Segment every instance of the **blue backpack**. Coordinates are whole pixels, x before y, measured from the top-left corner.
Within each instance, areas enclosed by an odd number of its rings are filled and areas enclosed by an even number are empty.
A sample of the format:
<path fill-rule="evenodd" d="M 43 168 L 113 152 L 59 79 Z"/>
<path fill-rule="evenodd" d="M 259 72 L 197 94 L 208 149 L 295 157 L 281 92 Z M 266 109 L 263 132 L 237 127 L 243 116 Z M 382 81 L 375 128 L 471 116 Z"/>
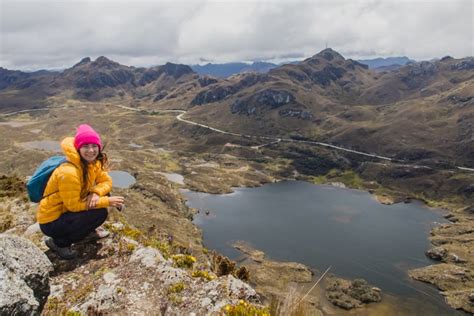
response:
<path fill-rule="evenodd" d="M 29 197 L 32 202 L 40 202 L 43 198 L 44 191 L 51 175 L 55 169 L 63 163 L 67 162 L 66 156 L 53 156 L 42 162 L 28 181 L 27 184 L 27 190 Z"/>

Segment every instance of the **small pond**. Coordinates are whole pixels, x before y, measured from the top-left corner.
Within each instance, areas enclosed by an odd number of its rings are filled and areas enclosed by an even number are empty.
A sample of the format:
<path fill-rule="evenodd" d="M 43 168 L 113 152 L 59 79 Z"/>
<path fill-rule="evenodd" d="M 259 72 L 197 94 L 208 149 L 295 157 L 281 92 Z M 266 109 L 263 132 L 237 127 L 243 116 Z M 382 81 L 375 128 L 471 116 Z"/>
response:
<path fill-rule="evenodd" d="M 352 279 L 361 278 L 378 287 L 385 293 L 414 299 L 417 303 L 422 302 L 432 312 L 432 304 L 438 305 L 435 314 L 457 313 L 444 304 L 443 299 L 433 287 L 411 280 L 407 274 L 408 269 L 430 265 L 434 263 L 423 254 L 430 246 L 428 238 L 431 228 L 445 221 L 440 211 L 432 210 L 417 202 L 407 204 L 381 205 L 367 192 L 314 184 L 298 181 L 287 181 L 254 188 L 238 188 L 234 193 L 225 195 L 213 195 L 188 191 L 184 193 L 188 199 L 188 206 L 204 210 L 195 216 L 195 223 L 202 228 L 206 247 L 213 249 L 235 260 L 242 255 L 232 247 L 233 243 L 240 240 L 250 243 L 254 248 L 262 250 L 273 260 L 300 262 L 323 272 L 328 266 L 332 266 L 331 272 L 339 276 Z"/>
<path fill-rule="evenodd" d="M 20 143 L 19 145 L 25 148 L 30 149 L 37 149 L 54 152 L 58 152 L 61 153 L 62 151 L 59 141 L 49 141 L 45 140 L 47 141 L 33 141 Z"/>
<path fill-rule="evenodd" d="M 172 173 L 156 172 L 158 174 L 165 176 L 169 181 L 182 185 L 184 185 L 184 177 L 181 175 L 176 173 Z"/>
<path fill-rule="evenodd" d="M 128 188 L 133 185 L 136 181 L 136 180 L 130 173 L 123 171 L 118 171 L 114 170 L 116 171 L 110 171 L 109 174 L 111 176 L 113 183 L 113 187 L 120 188 Z"/>

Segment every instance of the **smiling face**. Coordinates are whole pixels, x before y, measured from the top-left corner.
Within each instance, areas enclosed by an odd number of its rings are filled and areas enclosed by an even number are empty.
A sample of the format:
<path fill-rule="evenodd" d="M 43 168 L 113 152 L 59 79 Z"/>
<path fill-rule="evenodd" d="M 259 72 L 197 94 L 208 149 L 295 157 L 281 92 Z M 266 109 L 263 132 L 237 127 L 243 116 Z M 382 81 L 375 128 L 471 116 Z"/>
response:
<path fill-rule="evenodd" d="M 96 159 L 99 153 L 99 146 L 96 144 L 86 144 L 82 146 L 81 146 L 79 150 L 80 156 L 89 163 L 94 162 Z"/>

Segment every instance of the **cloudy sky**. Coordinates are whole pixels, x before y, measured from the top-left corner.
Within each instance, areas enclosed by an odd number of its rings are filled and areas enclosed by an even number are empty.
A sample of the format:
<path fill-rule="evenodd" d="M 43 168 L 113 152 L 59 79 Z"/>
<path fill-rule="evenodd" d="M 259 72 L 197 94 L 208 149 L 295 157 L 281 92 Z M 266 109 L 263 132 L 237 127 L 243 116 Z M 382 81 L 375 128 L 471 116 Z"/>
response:
<path fill-rule="evenodd" d="M 94 59 L 102 55 L 126 65 L 141 66 L 159 65 L 168 61 L 191 64 L 197 63 L 265 60 L 274 61 L 300 60 L 313 55 L 328 46 L 336 50 L 346 57 L 355 59 L 394 56 L 407 56 L 417 60 L 428 59 L 450 55 L 457 58 L 474 55 L 474 0 L 308 0 L 219 0 L 189 0 L 185 1 L 155 0 L 122 1 L 118 0 L 0 0 L 0 66 L 10 69 L 27 70 L 65 68 L 70 67 L 84 57 L 89 56 Z"/>

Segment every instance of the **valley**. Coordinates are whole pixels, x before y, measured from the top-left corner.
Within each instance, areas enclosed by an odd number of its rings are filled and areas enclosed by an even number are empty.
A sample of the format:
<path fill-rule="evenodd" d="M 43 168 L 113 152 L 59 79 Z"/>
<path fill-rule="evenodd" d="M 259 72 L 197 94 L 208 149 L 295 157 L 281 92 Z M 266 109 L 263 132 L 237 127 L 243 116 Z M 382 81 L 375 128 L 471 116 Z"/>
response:
<path fill-rule="evenodd" d="M 127 198 L 127 208 L 123 215 L 128 223 L 150 236 L 161 238 L 170 234 L 204 264 L 208 257 L 201 233 L 191 220 L 197 211 L 187 207 L 180 189 L 217 194 L 230 193 L 237 187 L 258 187 L 268 183 L 295 179 L 317 184 L 329 184 L 367 191 L 382 204 L 404 203 L 419 200 L 430 206 L 447 209 L 449 222 L 433 229 L 429 236 L 434 247 L 429 257 L 444 262 L 409 272 L 413 278 L 435 285 L 446 297 L 448 304 L 457 309 L 473 313 L 474 252 L 474 171 L 474 105 L 474 65 L 472 59 L 461 60 L 445 59 L 431 64 L 409 65 L 394 72 L 375 73 L 331 50 L 326 50 L 297 65 L 286 65 L 273 69 L 267 74 L 243 74 L 225 79 L 200 77 L 184 66 L 170 64 L 148 69 L 141 69 L 120 65 L 105 58 L 94 61 L 85 59 L 64 73 L 15 80 L 2 77 L 9 85 L 0 89 L 0 119 L 1 147 L 0 174 L 26 179 L 40 162 L 55 152 L 48 150 L 28 147 L 23 144 L 33 141 L 59 142 L 63 137 L 73 135 L 75 127 L 84 121 L 92 125 L 104 137 L 105 149 L 112 162 L 111 169 L 129 172 L 137 179 L 131 189 L 115 189 Z M 261 294 L 276 293 L 284 297 L 286 285 L 265 285 Z M 174 173 L 183 176 L 183 185 L 170 181 L 161 173 Z M 335 313 L 334 307 L 327 307 L 326 314 Z M 29 212 L 34 212 L 35 205 L 28 205 Z M 10 203 L 4 197 L 2 203 Z"/>

